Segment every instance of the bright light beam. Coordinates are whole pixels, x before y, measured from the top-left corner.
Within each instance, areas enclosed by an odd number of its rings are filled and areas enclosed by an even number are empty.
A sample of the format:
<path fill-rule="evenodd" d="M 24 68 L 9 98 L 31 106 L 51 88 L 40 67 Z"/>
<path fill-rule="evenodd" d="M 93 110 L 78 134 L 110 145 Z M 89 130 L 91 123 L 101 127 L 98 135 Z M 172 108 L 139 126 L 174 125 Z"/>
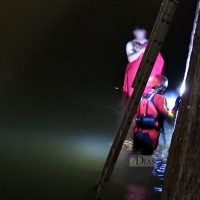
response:
<path fill-rule="evenodd" d="M 180 96 L 182 96 L 183 92 L 184 94 L 185 88 L 185 81 L 183 81 L 182 85 L 179 92 L 180 92 Z"/>
<path fill-rule="evenodd" d="M 177 93 L 173 91 L 168 91 L 164 93 L 164 95 L 167 101 L 167 105 L 170 110 L 173 109 L 175 102 L 175 101 L 177 97 Z"/>
<path fill-rule="evenodd" d="M 199 2 L 197 8 L 194 22 L 193 26 L 193 30 L 192 31 L 190 43 L 189 48 L 188 56 L 187 60 L 185 73 L 184 77 L 180 91 L 180 95 L 181 97 L 183 93 L 184 93 L 186 85 L 185 84 L 188 71 L 190 62 L 191 55 L 193 47 L 194 36 L 196 31 L 196 27 L 197 25 L 198 19 L 200 8 L 200 4 Z"/>

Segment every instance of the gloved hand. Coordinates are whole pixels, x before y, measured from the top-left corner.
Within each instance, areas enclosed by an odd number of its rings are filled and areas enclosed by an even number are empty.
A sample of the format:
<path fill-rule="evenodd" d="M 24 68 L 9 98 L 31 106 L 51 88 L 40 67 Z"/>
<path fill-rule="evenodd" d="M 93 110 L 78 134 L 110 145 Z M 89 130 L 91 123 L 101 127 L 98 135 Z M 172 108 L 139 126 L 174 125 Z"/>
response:
<path fill-rule="evenodd" d="M 179 108 L 180 103 L 181 99 L 181 98 L 182 97 L 178 96 L 175 102 L 175 104 L 173 110 L 177 111 Z"/>

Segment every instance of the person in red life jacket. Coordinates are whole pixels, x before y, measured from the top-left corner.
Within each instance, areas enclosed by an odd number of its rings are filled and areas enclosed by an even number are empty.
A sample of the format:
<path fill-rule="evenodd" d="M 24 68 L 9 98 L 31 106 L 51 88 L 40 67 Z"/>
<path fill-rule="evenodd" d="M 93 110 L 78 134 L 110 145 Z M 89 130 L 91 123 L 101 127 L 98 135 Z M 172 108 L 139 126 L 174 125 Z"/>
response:
<path fill-rule="evenodd" d="M 148 41 L 146 38 L 147 33 L 146 29 L 142 26 L 138 26 L 134 28 L 133 33 L 135 39 L 127 43 L 126 47 L 126 51 L 127 57 L 129 62 L 126 68 L 125 75 L 124 79 L 123 90 L 128 97 L 131 97 L 133 91 L 132 84 L 134 80 L 138 69 L 145 51 Z M 151 75 L 160 74 L 162 74 L 164 66 L 164 61 L 160 53 L 159 53 L 153 68 Z M 149 89 L 147 88 L 144 90 L 146 91 Z"/>
<path fill-rule="evenodd" d="M 147 84 L 151 89 L 152 91 L 144 94 L 142 98 L 138 107 L 137 112 L 134 119 L 135 120 L 134 135 L 133 151 L 140 151 L 144 155 L 152 155 L 154 151 L 157 147 L 159 138 L 160 131 L 163 127 L 163 124 L 166 118 L 170 117 L 174 118 L 178 110 L 181 97 L 180 96 L 176 99 L 174 108 L 170 111 L 167 107 L 167 103 L 165 98 L 163 94 L 168 85 L 168 81 L 166 77 L 161 75 L 155 75 L 150 77 Z"/>

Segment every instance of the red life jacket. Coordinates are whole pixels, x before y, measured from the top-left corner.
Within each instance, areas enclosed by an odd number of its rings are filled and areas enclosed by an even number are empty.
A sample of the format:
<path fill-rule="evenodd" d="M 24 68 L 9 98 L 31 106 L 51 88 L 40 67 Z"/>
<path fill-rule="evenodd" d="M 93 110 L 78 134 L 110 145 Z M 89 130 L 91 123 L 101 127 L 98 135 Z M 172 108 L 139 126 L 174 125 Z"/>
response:
<path fill-rule="evenodd" d="M 153 98 L 154 100 L 155 93 L 152 93 L 148 94 L 144 94 L 141 100 L 137 110 L 136 118 L 136 122 L 139 127 L 146 129 L 155 128 L 159 128 L 158 118 L 158 114 L 159 115 L 155 105 L 154 106 Z"/>

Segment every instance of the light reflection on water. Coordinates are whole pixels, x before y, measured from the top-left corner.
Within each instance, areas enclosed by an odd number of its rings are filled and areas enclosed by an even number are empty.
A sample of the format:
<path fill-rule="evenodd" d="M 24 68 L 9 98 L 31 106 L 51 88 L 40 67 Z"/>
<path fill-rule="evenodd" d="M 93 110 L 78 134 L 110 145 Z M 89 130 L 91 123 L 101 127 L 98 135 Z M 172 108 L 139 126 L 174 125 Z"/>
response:
<path fill-rule="evenodd" d="M 162 188 L 164 179 L 164 175 L 166 167 L 169 146 L 162 146 L 160 145 L 155 151 L 153 155 L 152 156 L 155 160 L 155 164 L 152 171 L 152 176 L 155 178 L 153 182 L 154 182 L 153 188 L 155 192 L 162 192 Z M 133 142 L 133 140 L 129 138 L 125 140 L 123 147 L 124 147 L 128 150 L 132 150 Z M 139 191 L 141 190 L 137 188 L 138 192 Z M 138 199 L 142 199 L 144 198 L 140 198 Z M 134 188 L 136 187 L 131 187 Z"/>
<path fill-rule="evenodd" d="M 154 153 L 153 157 L 155 158 L 156 162 L 154 166 L 154 168 L 152 172 L 152 175 L 159 181 L 156 181 L 156 185 L 154 186 L 154 190 L 157 192 L 162 192 L 162 186 L 164 178 L 164 175 L 166 167 L 167 160 L 168 154 L 168 147 L 162 147 L 160 145 Z"/>

